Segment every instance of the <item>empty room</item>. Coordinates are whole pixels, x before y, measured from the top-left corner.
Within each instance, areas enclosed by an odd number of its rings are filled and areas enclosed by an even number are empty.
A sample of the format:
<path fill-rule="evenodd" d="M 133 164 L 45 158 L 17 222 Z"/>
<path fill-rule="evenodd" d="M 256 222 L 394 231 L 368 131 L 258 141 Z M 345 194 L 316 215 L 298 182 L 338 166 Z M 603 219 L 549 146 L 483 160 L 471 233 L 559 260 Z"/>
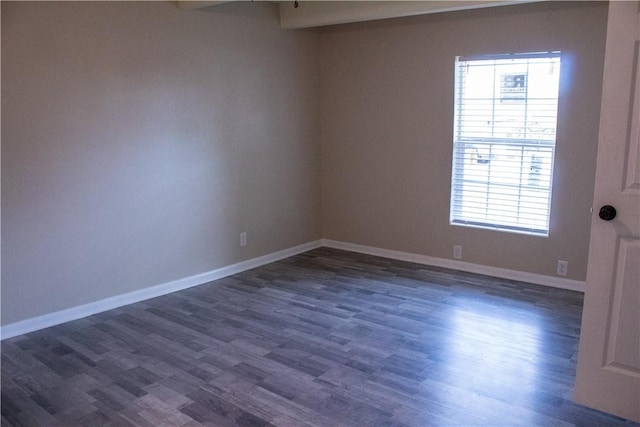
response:
<path fill-rule="evenodd" d="M 637 1 L 295 1 L 1 1 L 1 425 L 8 426 L 636 426 L 640 419 L 640 9 Z"/>

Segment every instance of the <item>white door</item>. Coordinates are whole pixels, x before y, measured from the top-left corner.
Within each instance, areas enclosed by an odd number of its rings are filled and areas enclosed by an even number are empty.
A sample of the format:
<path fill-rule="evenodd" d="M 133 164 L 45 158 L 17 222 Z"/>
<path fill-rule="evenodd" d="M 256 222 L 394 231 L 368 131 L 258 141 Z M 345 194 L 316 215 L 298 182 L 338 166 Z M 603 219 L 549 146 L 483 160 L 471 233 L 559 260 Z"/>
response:
<path fill-rule="evenodd" d="M 636 421 L 640 421 L 640 66 L 638 58 L 640 54 L 640 2 L 611 1 L 609 9 L 596 178 L 587 279 L 574 398 L 578 403 Z M 614 219 L 606 220 L 599 218 L 601 206 L 611 205 L 618 211 Z"/>

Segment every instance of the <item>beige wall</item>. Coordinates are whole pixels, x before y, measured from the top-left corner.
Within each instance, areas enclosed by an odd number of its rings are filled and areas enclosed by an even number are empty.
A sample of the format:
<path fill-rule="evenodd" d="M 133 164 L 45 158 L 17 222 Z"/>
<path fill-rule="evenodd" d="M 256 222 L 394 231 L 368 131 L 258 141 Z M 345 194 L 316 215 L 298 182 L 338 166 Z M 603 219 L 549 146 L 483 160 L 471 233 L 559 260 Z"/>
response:
<path fill-rule="evenodd" d="M 265 3 L 224 5 L 214 11 L 179 10 L 173 2 L 61 3 L 2 2 L 2 325 L 193 275 L 320 238 L 319 202 L 317 33 L 280 31 L 276 6 Z M 239 248 L 239 232 L 248 231 L 249 246 Z"/>
<path fill-rule="evenodd" d="M 205 10 L 180 10 L 170 2 L 65 3 L 2 2 L 2 325 L 194 275 L 323 237 L 449 259 L 453 244 L 463 244 L 464 261 L 553 276 L 557 258 L 569 260 L 569 278 L 585 279 L 607 7 L 601 4 L 548 3 L 330 27 L 321 32 L 279 30 L 276 6 L 262 3 L 232 3 Z M 454 55 L 557 49 L 565 51 L 551 234 L 549 239 L 448 226 Z M 237 235 L 243 230 L 249 233 L 249 246 L 240 249 Z"/>
<path fill-rule="evenodd" d="M 323 237 L 331 239 L 442 258 L 451 258 L 453 244 L 463 245 L 463 261 L 514 270 L 554 276 L 558 258 L 569 261 L 569 279 L 585 280 L 590 224 L 607 11 L 605 3 L 545 3 L 389 20 L 327 28 L 321 35 L 321 140 Z M 460 55 L 537 51 L 562 50 L 563 58 L 550 234 L 547 238 L 453 226 L 448 225 L 453 113 L 454 57 Z"/>

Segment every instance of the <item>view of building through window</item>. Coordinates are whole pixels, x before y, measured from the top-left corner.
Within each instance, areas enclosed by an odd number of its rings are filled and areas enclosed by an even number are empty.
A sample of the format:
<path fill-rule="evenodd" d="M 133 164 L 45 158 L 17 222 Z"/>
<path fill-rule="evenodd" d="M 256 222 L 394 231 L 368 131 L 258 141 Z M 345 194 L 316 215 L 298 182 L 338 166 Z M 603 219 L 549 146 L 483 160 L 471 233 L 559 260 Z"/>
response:
<path fill-rule="evenodd" d="M 546 52 L 464 58 L 456 58 L 456 75 L 453 164 L 450 220 L 452 224 L 474 226 L 543 235 L 548 235 L 556 130 L 560 64 L 560 52 Z"/>

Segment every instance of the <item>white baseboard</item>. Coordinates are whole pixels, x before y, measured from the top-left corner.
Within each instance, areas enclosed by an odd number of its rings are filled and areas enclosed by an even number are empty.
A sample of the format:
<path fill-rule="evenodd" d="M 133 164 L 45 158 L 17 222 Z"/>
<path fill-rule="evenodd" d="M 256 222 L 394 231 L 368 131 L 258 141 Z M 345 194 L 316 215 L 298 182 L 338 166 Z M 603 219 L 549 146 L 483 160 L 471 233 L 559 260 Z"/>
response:
<path fill-rule="evenodd" d="M 13 323 L 0 327 L 0 340 L 2 340 L 92 315 L 109 310 L 171 293 L 203 284 L 280 260 L 320 247 L 322 243 L 318 240 L 241 262 L 200 274 L 116 296 L 63 310 Z"/>
<path fill-rule="evenodd" d="M 553 287 L 584 292 L 585 282 L 505 269 L 434 257 L 326 239 L 322 239 L 304 244 L 241 262 L 200 274 L 97 301 L 13 323 L 0 327 L 0 340 L 6 339 L 113 309 L 203 284 L 299 254 L 322 246 L 432 266 L 446 268 Z"/>
<path fill-rule="evenodd" d="M 500 278 L 519 281 L 581 292 L 585 292 L 585 282 L 562 278 L 500 268 L 441 258 L 385 249 L 369 246 L 350 243 L 326 239 L 321 239 L 321 246 L 377 256 L 431 266 L 446 268 Z"/>

